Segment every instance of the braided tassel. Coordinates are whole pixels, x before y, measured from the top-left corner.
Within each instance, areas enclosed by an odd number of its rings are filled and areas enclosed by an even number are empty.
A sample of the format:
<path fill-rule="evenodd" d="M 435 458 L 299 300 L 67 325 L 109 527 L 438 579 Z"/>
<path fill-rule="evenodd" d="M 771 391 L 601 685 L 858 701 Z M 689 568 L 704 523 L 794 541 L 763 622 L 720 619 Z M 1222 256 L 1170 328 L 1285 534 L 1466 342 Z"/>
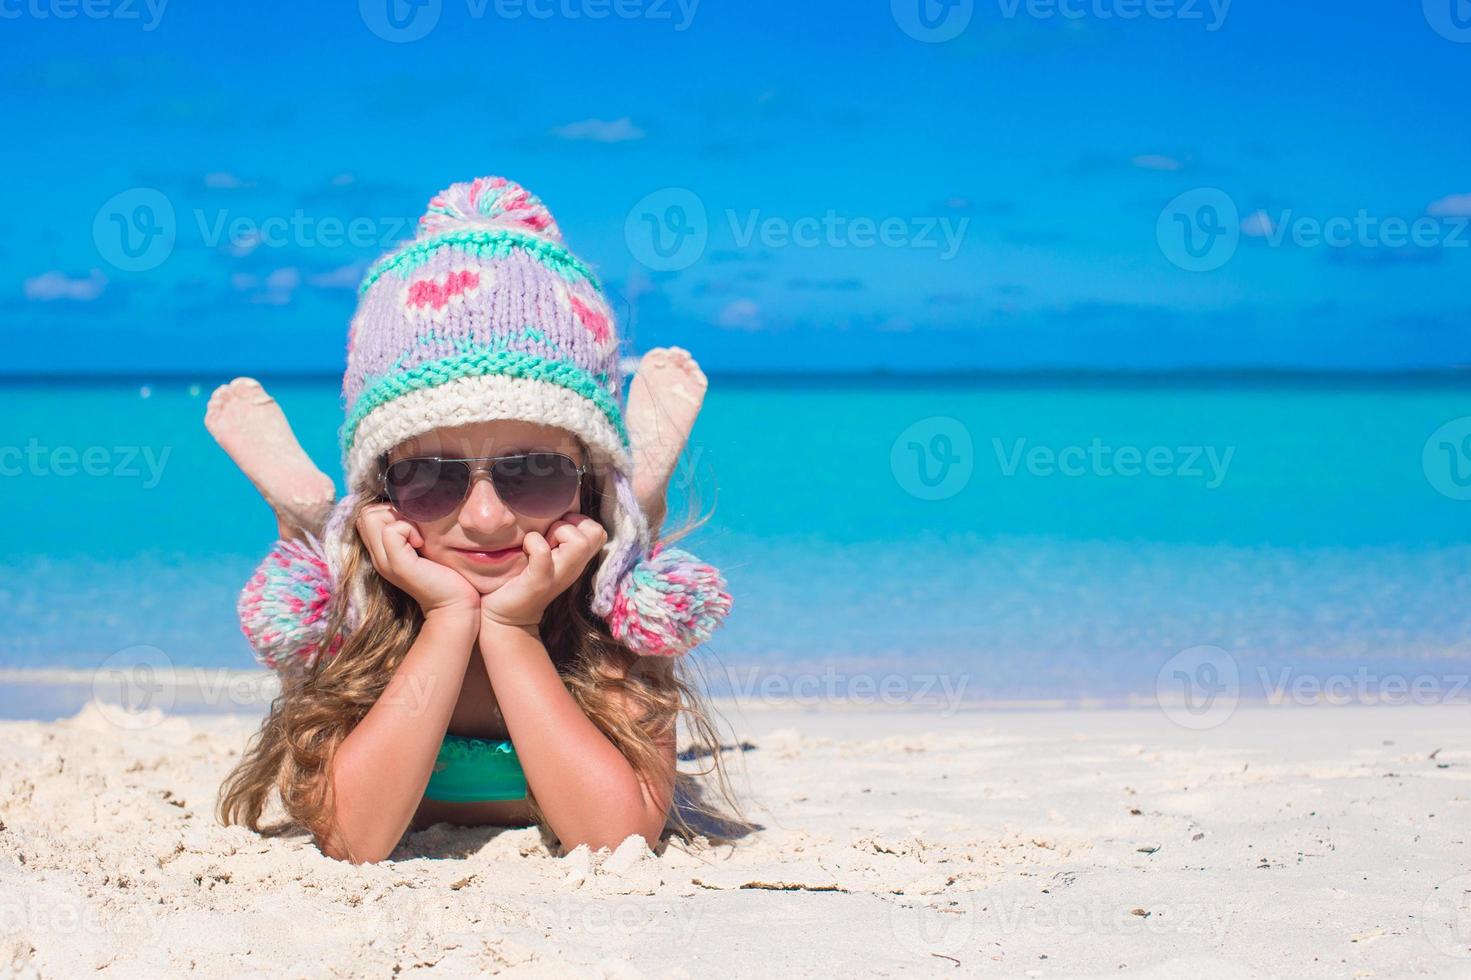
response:
<path fill-rule="evenodd" d="M 313 536 L 307 542 L 280 540 L 261 563 L 240 594 L 237 609 L 242 631 L 252 647 L 257 661 L 274 670 L 312 669 L 325 646 L 329 657 L 336 654 L 342 639 L 339 634 L 327 645 L 326 634 L 333 596 L 333 579 L 321 542 Z"/>
<path fill-rule="evenodd" d="M 676 656 L 707 641 L 729 612 L 732 601 L 720 572 L 683 549 L 667 548 L 656 545 L 647 558 L 637 564 L 620 580 L 607 620 L 612 636 L 640 656 Z"/>

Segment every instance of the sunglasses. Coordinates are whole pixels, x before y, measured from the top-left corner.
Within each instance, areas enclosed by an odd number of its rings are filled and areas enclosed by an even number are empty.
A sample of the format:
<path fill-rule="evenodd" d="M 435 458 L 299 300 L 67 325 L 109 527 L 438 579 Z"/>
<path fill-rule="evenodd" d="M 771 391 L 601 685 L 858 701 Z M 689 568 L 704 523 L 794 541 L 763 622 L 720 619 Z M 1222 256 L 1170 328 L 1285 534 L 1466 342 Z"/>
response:
<path fill-rule="evenodd" d="M 475 474 L 488 471 L 497 497 L 509 509 L 525 517 L 540 519 L 558 517 L 570 510 L 578 495 L 586 468 L 564 453 L 531 452 L 505 456 L 464 458 L 416 457 L 388 463 L 386 455 L 380 462 L 382 492 L 401 514 L 413 521 L 434 521 L 455 512 L 468 496 Z"/>

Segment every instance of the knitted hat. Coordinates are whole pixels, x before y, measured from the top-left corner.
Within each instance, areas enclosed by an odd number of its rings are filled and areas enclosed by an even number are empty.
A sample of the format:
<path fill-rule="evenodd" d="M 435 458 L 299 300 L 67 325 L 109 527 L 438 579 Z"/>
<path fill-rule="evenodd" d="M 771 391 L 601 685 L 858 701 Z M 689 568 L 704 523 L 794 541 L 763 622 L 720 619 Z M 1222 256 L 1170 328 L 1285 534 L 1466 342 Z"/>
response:
<path fill-rule="evenodd" d="M 378 458 L 406 440 L 437 428 L 499 420 L 520 420 L 560 427 L 580 438 L 603 489 L 599 520 L 609 533 L 592 586 L 591 612 L 605 619 L 613 636 L 640 654 L 675 655 L 705 640 L 727 613 L 731 602 L 718 571 L 679 549 L 650 546 L 650 531 L 632 490 L 630 442 L 623 418 L 623 383 L 614 318 L 594 272 L 566 248 L 553 217 L 537 197 L 505 178 L 485 177 L 454 185 L 431 199 L 415 239 L 380 259 L 366 273 L 350 329 L 343 398 L 347 414 L 340 433 L 348 494 L 336 504 L 321 540 L 278 544 L 241 596 L 241 623 L 263 663 L 313 662 L 321 647 L 328 604 L 339 586 L 351 589 L 350 627 L 362 606 L 361 583 L 340 584 L 338 571 L 355 529 L 347 521 L 358 499 L 377 492 Z"/>

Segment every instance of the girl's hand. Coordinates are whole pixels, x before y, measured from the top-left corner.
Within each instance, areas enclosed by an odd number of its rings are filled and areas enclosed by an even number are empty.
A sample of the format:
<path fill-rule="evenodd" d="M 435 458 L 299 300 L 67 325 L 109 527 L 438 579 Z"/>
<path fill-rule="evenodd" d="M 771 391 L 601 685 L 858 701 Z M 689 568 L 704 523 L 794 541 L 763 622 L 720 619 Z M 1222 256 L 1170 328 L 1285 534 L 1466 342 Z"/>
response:
<path fill-rule="evenodd" d="M 473 617 L 478 610 L 480 595 L 467 579 L 456 571 L 419 555 L 416 549 L 423 547 L 424 541 L 418 530 L 410 522 L 396 518 L 391 504 L 384 503 L 366 507 L 357 520 L 357 531 L 371 554 L 373 565 L 382 577 L 408 594 L 418 602 L 426 618 L 437 613 L 463 613 Z"/>
<path fill-rule="evenodd" d="M 523 549 L 528 558 L 527 565 L 518 576 L 480 600 L 482 623 L 499 626 L 537 627 L 548 605 L 577 579 L 608 538 L 607 531 L 591 517 L 578 513 L 569 513 L 549 527 L 545 535 L 529 531 L 523 540 Z"/>

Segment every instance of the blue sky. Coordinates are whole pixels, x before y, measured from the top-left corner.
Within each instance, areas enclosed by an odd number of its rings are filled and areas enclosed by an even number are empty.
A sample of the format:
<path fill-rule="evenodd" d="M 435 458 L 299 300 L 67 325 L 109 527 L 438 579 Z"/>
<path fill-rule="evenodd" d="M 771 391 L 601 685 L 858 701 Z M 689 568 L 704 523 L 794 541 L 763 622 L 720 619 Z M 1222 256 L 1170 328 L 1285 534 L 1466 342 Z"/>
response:
<path fill-rule="evenodd" d="M 1471 74 L 1471 13 L 1464 0 L 1403 3 L 1240 0 L 837 0 L 443 0 L 218 5 L 99 0 L 2 0 L 0 28 L 7 40 L 0 122 L 16 138 L 0 162 L 0 324 L 9 356 L 0 371 L 259 372 L 340 370 L 356 280 L 364 265 L 408 233 L 429 196 L 452 181 L 496 173 L 520 181 L 548 202 L 571 246 L 599 270 L 619 309 L 630 353 L 670 342 L 690 347 L 711 370 L 1246 367 L 1390 369 L 1471 364 L 1471 142 L 1463 87 Z"/>

